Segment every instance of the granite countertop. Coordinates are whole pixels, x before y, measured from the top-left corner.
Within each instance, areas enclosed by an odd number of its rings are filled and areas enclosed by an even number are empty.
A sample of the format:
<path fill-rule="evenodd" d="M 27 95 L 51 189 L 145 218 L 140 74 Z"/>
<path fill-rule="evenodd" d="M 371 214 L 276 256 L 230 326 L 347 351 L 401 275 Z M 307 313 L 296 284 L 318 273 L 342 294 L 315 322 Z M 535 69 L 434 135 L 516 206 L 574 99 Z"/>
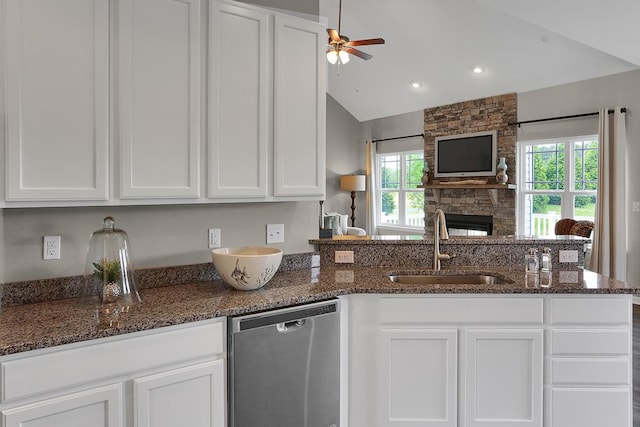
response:
<path fill-rule="evenodd" d="M 478 272 L 490 273 L 507 280 L 509 284 L 483 285 L 411 285 L 392 283 L 387 276 L 392 272 L 429 272 L 425 270 L 385 267 L 330 267 L 278 272 L 266 286 L 256 291 L 236 291 L 219 280 L 214 280 L 145 289 L 141 291 L 143 303 L 124 312 L 78 306 L 76 299 L 71 298 L 16 306 L 2 307 L 0 314 L 0 356 L 54 346 L 224 316 L 237 315 L 333 298 L 337 296 L 356 293 L 419 294 L 538 294 L 561 293 L 597 294 L 640 294 L 640 288 L 578 268 L 567 272 L 554 271 L 551 287 L 530 287 L 525 284 L 524 272 L 511 269 L 483 269 L 474 267 L 444 270 L 437 274 L 454 274 Z M 559 283 L 560 277 L 577 279 L 576 283 Z"/>

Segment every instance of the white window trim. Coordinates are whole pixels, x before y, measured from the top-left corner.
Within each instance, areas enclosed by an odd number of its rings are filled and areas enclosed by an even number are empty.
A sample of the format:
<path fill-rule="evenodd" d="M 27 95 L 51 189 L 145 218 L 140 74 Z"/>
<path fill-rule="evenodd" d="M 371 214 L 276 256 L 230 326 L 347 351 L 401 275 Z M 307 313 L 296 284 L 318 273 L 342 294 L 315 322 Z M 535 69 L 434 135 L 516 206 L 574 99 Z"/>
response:
<path fill-rule="evenodd" d="M 574 152 L 574 143 L 589 140 L 594 140 L 598 141 L 598 135 L 582 135 L 584 136 L 563 137 L 541 140 L 534 140 L 518 141 L 517 150 L 518 164 L 521 165 L 518 169 L 518 190 L 516 208 L 517 216 L 516 220 L 517 234 L 524 234 L 525 225 L 524 221 L 525 217 L 525 206 L 524 199 L 527 195 L 546 194 L 556 194 L 561 196 L 561 217 L 572 217 L 574 196 L 585 195 L 597 195 L 597 190 L 575 190 L 575 171 L 573 166 L 565 171 L 565 189 L 561 190 L 527 190 L 525 176 L 526 154 L 525 146 L 536 145 L 544 145 L 560 143 L 565 143 L 565 165 L 575 165 Z"/>
<path fill-rule="evenodd" d="M 424 234 L 424 226 L 395 225 L 383 223 L 379 222 L 382 217 L 382 203 L 381 196 L 383 189 L 381 188 L 382 180 L 382 172 L 381 157 L 386 156 L 400 155 L 401 178 L 400 189 L 385 189 L 385 191 L 399 191 L 399 201 L 398 210 L 401 223 L 406 224 L 405 214 L 406 210 L 404 206 L 405 197 L 403 196 L 408 192 L 424 192 L 423 188 L 409 189 L 406 188 L 406 165 L 405 156 L 413 154 L 422 154 L 424 159 L 424 150 L 409 150 L 404 151 L 379 153 L 376 154 L 376 170 L 377 176 L 375 193 L 377 204 L 376 227 L 379 231 L 414 234 L 418 231 Z"/>

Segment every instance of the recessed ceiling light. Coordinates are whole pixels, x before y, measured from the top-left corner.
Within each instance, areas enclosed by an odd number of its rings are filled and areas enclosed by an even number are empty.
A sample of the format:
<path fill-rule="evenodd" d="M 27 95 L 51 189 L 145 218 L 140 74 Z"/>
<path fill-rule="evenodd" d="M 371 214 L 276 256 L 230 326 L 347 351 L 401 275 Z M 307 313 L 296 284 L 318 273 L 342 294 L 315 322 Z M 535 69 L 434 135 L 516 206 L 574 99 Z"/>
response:
<path fill-rule="evenodd" d="M 473 68 L 473 72 L 476 74 L 480 74 L 484 72 L 485 71 L 484 67 L 478 66 L 476 66 Z"/>
<path fill-rule="evenodd" d="M 420 82 L 414 82 L 410 85 L 415 89 L 422 88 L 423 86 L 424 85 Z"/>

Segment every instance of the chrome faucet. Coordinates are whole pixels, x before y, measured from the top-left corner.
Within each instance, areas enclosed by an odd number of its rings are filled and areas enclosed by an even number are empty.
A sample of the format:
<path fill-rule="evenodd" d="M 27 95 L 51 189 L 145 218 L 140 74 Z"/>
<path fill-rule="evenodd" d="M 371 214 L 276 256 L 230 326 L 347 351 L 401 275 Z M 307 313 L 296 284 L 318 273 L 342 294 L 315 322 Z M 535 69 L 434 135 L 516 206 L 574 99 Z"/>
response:
<path fill-rule="evenodd" d="M 434 250 L 433 269 L 437 271 L 441 270 L 441 260 L 451 259 L 451 256 L 447 254 L 440 254 L 440 240 L 448 240 L 449 237 L 446 224 L 446 220 L 444 212 L 439 208 L 435 210 L 434 217 Z"/>

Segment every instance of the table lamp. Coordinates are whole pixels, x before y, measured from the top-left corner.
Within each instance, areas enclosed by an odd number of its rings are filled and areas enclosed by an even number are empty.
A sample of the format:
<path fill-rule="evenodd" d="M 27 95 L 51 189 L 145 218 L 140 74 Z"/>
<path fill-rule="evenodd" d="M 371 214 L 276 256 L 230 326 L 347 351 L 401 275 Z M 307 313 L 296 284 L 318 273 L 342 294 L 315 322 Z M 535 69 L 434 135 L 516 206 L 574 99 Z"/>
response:
<path fill-rule="evenodd" d="M 351 226 L 355 228 L 355 193 L 367 190 L 366 189 L 366 175 L 345 175 L 340 177 L 340 189 L 344 191 L 350 191 L 352 203 L 351 204 Z"/>

